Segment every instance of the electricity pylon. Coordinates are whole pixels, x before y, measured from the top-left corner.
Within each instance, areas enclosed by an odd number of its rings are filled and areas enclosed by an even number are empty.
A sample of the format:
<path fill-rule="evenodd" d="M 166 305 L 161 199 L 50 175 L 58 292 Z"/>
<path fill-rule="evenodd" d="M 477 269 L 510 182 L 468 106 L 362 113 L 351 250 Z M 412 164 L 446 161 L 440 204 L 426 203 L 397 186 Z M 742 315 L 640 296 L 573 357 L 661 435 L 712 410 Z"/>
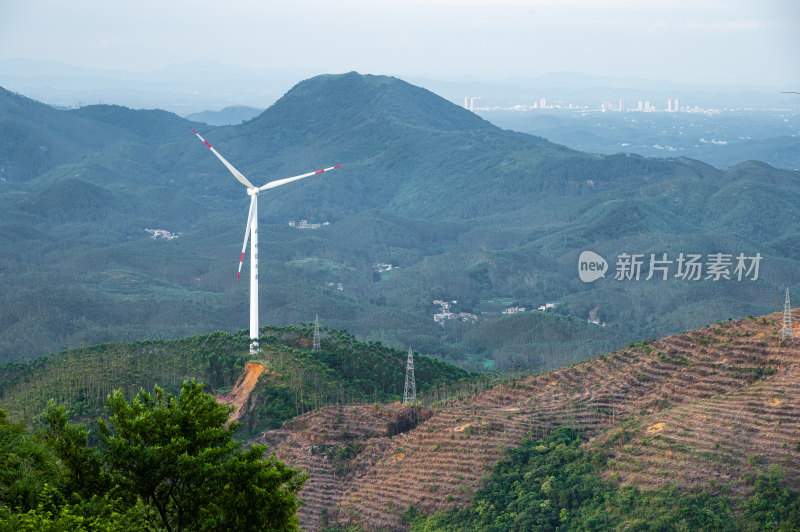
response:
<path fill-rule="evenodd" d="M 417 403 L 415 380 L 412 348 L 409 348 L 407 360 L 404 395 L 403 404 L 409 404 L 416 405 Z"/>
<path fill-rule="evenodd" d="M 321 349 L 320 336 L 319 324 L 318 315 L 316 315 L 315 318 L 314 330 L 313 335 L 313 339 L 312 350 L 317 351 Z"/>
<path fill-rule="evenodd" d="M 781 332 L 781 339 L 782 341 L 788 338 L 792 340 L 794 339 L 794 334 L 792 322 L 790 299 L 789 290 L 787 287 L 786 292 L 784 311 L 783 320 L 783 328 Z"/>

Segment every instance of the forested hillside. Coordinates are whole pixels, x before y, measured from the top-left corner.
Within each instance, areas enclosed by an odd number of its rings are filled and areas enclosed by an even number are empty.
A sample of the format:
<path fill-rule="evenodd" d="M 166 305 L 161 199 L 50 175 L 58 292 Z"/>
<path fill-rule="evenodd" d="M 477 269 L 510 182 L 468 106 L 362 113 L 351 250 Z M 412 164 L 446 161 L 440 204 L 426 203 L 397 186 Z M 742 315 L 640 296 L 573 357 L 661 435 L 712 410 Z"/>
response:
<path fill-rule="evenodd" d="M 430 92 L 394 78 L 347 73 L 304 80 L 258 117 L 237 126 L 202 127 L 169 113 L 126 109 L 108 104 L 63 112 L 5 91 L 0 95 L 0 281 L 6 289 L 0 292 L 0 360 L 23 361 L 60 350 L 111 342 L 184 337 L 215 330 L 236 331 L 247 322 L 247 284 L 234 281 L 248 199 L 242 187 L 190 132 L 192 125 L 244 174 L 257 183 L 342 163 L 342 169 L 263 193 L 260 199 L 261 322 L 292 326 L 319 315 L 324 325 L 389 345 L 410 346 L 473 370 L 556 367 L 642 339 L 673 333 L 723 319 L 778 311 L 786 287 L 799 299 L 800 175 L 752 161 L 723 171 L 689 159 L 656 159 L 622 154 L 603 156 L 579 153 L 537 137 L 502 130 Z M 578 258 L 585 249 L 599 254 L 609 263 L 605 277 L 586 284 L 578 278 Z M 641 275 L 614 279 L 620 256 L 640 255 Z M 697 279 L 680 275 L 679 256 L 698 255 L 704 272 Z M 722 277 L 707 274 L 714 255 L 730 262 Z M 656 258 L 668 261 L 669 271 L 649 270 Z M 745 271 L 736 272 L 739 256 L 748 258 Z M 502 314 L 509 309 L 526 309 L 514 315 Z"/>
<path fill-rule="evenodd" d="M 10 363 L 0 366 L 0 406 L 16 421 L 36 422 L 51 401 L 66 408 L 74 419 L 93 420 L 102 412 L 112 391 L 121 390 L 125 397 L 131 398 L 142 389 L 148 390 L 157 385 L 170 392 L 177 392 L 185 380 L 196 379 L 218 394 L 229 391 L 241 374 L 247 362 L 256 362 L 266 369 L 246 404 L 241 437 L 277 427 L 293 417 L 330 404 L 397 401 L 402 398 L 405 375 L 406 352 L 371 342 L 363 343 L 345 331 L 324 331 L 320 350 L 311 350 L 313 331 L 308 328 L 286 327 L 263 327 L 259 354 L 250 354 L 250 339 L 243 331 L 235 334 L 218 332 L 207 335 L 176 340 L 105 344 L 64 351 L 26 363 Z M 425 355 L 417 355 L 415 363 L 417 390 L 423 395 L 435 388 L 447 388 L 475 378 L 465 371 Z"/>

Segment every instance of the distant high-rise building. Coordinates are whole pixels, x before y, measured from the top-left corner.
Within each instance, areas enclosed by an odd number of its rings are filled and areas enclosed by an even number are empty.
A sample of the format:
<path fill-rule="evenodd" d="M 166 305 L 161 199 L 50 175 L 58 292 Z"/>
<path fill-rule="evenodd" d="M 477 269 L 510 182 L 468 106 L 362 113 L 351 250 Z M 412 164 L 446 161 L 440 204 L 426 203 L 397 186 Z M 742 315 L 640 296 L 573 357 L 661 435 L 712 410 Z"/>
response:
<path fill-rule="evenodd" d="M 668 112 L 672 112 L 672 99 L 668 99 L 667 102 L 667 110 Z"/>
<path fill-rule="evenodd" d="M 650 102 L 649 101 L 645 101 L 644 105 L 644 109 L 647 113 L 648 112 L 651 110 Z"/>
<path fill-rule="evenodd" d="M 643 103 L 642 101 L 638 101 L 637 107 L 638 111 L 643 111 Z"/>
<path fill-rule="evenodd" d="M 622 112 L 624 109 L 624 102 L 623 98 L 620 98 L 619 101 L 619 112 Z"/>
<path fill-rule="evenodd" d="M 471 97 L 467 96 L 464 100 L 464 108 L 470 110 L 474 110 L 483 106 L 482 97 L 473 96 Z"/>
<path fill-rule="evenodd" d="M 675 98 L 674 101 L 673 107 L 673 111 L 678 112 L 679 110 L 679 102 L 678 98 Z"/>
<path fill-rule="evenodd" d="M 541 98 L 540 101 L 540 108 L 544 109 L 547 108 L 546 98 Z"/>

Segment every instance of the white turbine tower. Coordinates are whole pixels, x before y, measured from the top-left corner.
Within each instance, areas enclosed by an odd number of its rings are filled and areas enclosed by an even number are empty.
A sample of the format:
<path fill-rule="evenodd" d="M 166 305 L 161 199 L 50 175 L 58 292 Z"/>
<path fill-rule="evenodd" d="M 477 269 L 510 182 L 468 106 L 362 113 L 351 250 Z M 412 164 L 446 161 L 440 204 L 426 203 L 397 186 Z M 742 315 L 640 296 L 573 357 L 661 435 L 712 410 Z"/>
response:
<path fill-rule="evenodd" d="M 207 142 L 203 137 L 192 128 L 194 133 L 229 170 L 240 183 L 247 187 L 247 193 L 251 198 L 250 206 L 237 276 L 237 281 L 239 278 L 249 236 L 250 242 L 251 263 L 250 272 L 250 332 L 251 344 L 250 349 L 251 353 L 255 353 L 258 347 L 259 327 L 258 270 L 258 224 L 257 219 L 258 203 L 257 199 L 260 192 L 280 186 L 300 179 L 325 172 L 340 167 L 339 165 L 292 177 L 272 181 L 260 187 L 256 187 L 248 180 Z"/>

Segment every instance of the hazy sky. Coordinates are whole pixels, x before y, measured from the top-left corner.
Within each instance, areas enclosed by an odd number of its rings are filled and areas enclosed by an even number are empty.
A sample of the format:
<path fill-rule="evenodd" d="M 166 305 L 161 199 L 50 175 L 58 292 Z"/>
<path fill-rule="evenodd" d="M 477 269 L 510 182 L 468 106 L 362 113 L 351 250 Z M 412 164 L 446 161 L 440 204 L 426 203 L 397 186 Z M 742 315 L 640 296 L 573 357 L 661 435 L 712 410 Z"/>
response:
<path fill-rule="evenodd" d="M 356 70 L 364 73 L 486 80 L 564 71 L 687 82 L 745 83 L 800 89 L 800 0 L 787 0 L 377 0 L 193 1 L 147 0 L 120 2 L 109 0 L 0 0 L 0 59 L 17 57 L 55 61 L 80 66 L 146 71 L 204 58 L 227 64 L 263 68 L 280 67 L 308 75 Z"/>

